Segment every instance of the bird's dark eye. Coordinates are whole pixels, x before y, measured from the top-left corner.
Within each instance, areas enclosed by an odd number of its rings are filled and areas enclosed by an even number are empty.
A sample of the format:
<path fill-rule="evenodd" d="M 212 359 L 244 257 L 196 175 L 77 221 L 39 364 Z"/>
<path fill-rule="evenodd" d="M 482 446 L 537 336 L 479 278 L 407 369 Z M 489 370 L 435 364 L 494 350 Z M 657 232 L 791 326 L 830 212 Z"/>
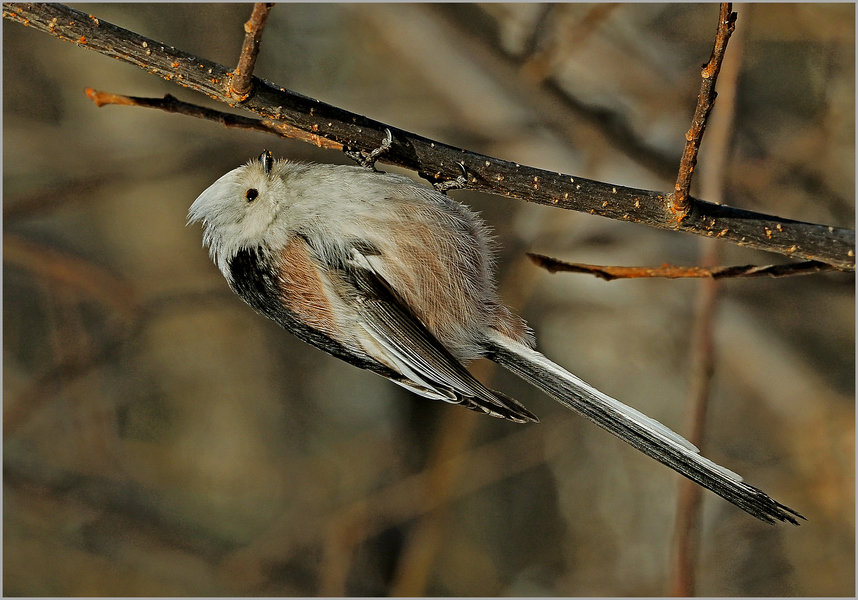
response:
<path fill-rule="evenodd" d="M 245 196 L 246 198 L 249 203 L 254 201 L 258 196 L 258 190 L 254 188 L 251 188 L 246 191 Z"/>

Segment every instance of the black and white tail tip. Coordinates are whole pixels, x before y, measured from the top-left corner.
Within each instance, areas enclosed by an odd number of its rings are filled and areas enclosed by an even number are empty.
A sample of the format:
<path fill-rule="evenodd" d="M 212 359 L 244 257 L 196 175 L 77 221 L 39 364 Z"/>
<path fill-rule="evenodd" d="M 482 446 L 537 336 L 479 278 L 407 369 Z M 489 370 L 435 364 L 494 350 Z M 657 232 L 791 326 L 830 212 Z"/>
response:
<path fill-rule="evenodd" d="M 771 523 L 782 521 L 798 525 L 803 516 L 796 511 L 774 500 L 762 491 L 744 482 L 738 474 L 700 455 L 698 449 L 684 438 L 657 421 L 601 392 L 554 363 L 540 353 L 498 333 L 491 338 L 492 359 L 545 392 L 566 407 L 582 415 L 639 450 L 734 504 L 760 520 Z"/>

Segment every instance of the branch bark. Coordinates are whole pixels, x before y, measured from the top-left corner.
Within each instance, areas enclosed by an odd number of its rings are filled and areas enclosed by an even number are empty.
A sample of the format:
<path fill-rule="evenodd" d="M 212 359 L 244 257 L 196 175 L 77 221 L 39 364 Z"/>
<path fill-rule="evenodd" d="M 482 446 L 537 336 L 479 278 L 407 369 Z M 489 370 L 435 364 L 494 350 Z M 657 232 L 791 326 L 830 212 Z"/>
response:
<path fill-rule="evenodd" d="M 328 139 L 340 145 L 369 150 L 379 146 L 388 128 L 393 133 L 393 146 L 383 157 L 385 162 L 412 169 L 434 180 L 455 179 L 460 173 L 459 162 L 468 171 L 468 188 L 620 220 L 640 223 L 661 229 L 682 231 L 794 257 L 825 262 L 844 270 L 855 271 L 855 230 L 797 221 L 711 203 L 694 199 L 689 213 L 678 224 L 672 213 L 668 193 L 631 188 L 533 168 L 453 147 L 344 110 L 290 91 L 254 76 L 252 93 L 240 106 L 263 117 Z M 229 93 L 230 70 L 222 65 L 194 56 L 63 5 L 9 3 L 3 5 L 3 18 L 49 33 L 58 38 L 135 65 L 149 72 L 233 107 L 238 105 Z"/>
<path fill-rule="evenodd" d="M 686 134 L 686 143 L 681 161 L 672 199 L 672 208 L 675 212 L 677 220 L 683 220 L 691 208 L 691 200 L 689 194 L 693 173 L 697 160 L 697 156 L 709 115 L 714 105 L 717 94 L 715 88 L 717 79 L 726 50 L 727 44 L 735 28 L 736 13 L 732 13 L 732 3 L 721 3 L 715 41 L 712 55 L 702 70 L 701 75 L 702 81 L 697 103 L 690 128 Z"/>
<path fill-rule="evenodd" d="M 303 131 L 283 122 L 266 119 L 256 119 L 215 110 L 181 101 L 169 94 L 161 98 L 148 98 L 128 96 L 87 88 L 84 93 L 99 107 L 110 105 L 132 106 L 158 109 L 166 112 L 185 115 L 208 120 L 218 123 L 228 128 L 251 130 L 274 134 L 286 138 L 304 141 L 326 149 L 342 150 L 342 146 L 323 137 Z"/>
<path fill-rule="evenodd" d="M 244 101 L 250 94 L 252 87 L 252 78 L 256 60 L 260 47 L 262 35 L 269 12 L 274 5 L 270 3 L 255 3 L 250 19 L 244 24 L 245 36 L 239 60 L 230 82 L 230 92 L 233 98 L 238 101 Z"/>
<path fill-rule="evenodd" d="M 567 272 L 591 274 L 607 281 L 619 279 L 646 278 L 709 278 L 713 279 L 770 277 L 775 278 L 810 274 L 835 270 L 832 265 L 816 261 L 808 261 L 775 265 L 764 265 L 718 266 L 708 267 L 698 266 L 684 267 L 666 264 L 656 267 L 637 267 L 598 265 L 565 262 L 551 257 L 535 253 L 527 253 L 528 257 L 537 265 L 552 273 Z"/>

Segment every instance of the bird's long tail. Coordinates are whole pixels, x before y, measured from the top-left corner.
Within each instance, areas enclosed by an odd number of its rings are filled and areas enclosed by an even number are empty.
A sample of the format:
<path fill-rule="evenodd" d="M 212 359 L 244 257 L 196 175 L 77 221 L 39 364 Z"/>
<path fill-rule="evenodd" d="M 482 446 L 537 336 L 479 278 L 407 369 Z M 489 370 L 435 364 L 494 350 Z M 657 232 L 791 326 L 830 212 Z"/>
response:
<path fill-rule="evenodd" d="M 700 455 L 695 446 L 659 422 L 601 392 L 554 363 L 538 352 L 499 333 L 492 332 L 490 358 L 525 380 L 541 389 L 566 407 L 584 416 L 641 451 L 762 520 L 771 523 L 779 520 L 799 525 L 797 518 L 805 519 L 798 512 L 775 501 L 762 491 L 745 483 L 739 475 Z"/>

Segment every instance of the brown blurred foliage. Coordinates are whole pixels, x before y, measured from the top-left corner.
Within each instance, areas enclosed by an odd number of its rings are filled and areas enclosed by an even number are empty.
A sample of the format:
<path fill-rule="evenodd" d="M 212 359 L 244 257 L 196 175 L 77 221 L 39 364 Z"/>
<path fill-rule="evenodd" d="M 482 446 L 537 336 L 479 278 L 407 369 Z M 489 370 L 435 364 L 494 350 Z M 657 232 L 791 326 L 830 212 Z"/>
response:
<path fill-rule="evenodd" d="M 493 374 L 478 362 L 479 375 L 537 412 L 543 424 L 519 426 L 427 401 L 305 345 L 255 314 L 232 295 L 201 247 L 199 229 L 184 227 L 188 205 L 212 180 L 266 148 L 297 159 L 346 163 L 341 154 L 156 111 L 122 107 L 96 108 L 83 94 L 86 87 L 139 96 L 175 95 L 205 105 L 199 97 L 131 67 L 4 21 L 3 307 L 4 477 L 4 593 L 8 595 L 665 595 L 678 476 L 505 374 Z M 635 187 L 669 190 L 714 32 L 717 5 L 458 4 L 442 5 L 278 4 L 269 17 L 256 74 L 291 89 L 433 138 L 517 162 Z M 726 281 L 716 320 L 717 363 L 705 453 L 809 517 L 801 528 L 766 526 L 708 492 L 704 499 L 697 591 L 702 595 L 854 595 L 854 275 L 837 272 L 793 279 Z M 498 235 L 501 294 L 534 326 L 543 352 L 596 386 L 678 430 L 685 420 L 696 286 L 685 280 L 612 281 L 543 272 L 523 259 L 526 249 L 579 262 L 635 265 L 696 264 L 696 238 L 462 191 L 452 194 L 481 211 Z M 735 6 L 745 39 L 724 203 L 844 227 L 854 223 L 854 5 L 756 4 Z M 223 64 L 235 64 L 251 5 L 74 5 L 103 19 Z M 771 256 L 726 245 L 721 250 L 727 264 L 771 263 Z M 575 99 L 565 104 L 544 93 L 550 87 Z M 595 108 L 607 110 L 626 124 L 618 129 Z"/>

